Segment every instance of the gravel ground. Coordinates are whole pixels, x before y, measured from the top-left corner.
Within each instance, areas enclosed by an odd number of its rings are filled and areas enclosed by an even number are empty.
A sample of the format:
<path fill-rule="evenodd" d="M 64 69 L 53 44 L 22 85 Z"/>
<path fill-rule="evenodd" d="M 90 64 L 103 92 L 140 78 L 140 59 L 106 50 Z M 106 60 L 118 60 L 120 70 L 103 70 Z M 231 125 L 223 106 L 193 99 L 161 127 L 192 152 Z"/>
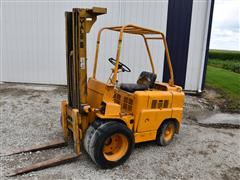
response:
<path fill-rule="evenodd" d="M 11 169 L 43 160 L 54 156 L 55 155 L 65 154 L 73 151 L 71 144 L 67 147 L 32 153 L 19 154 L 7 157 L 1 157 L 0 161 L 1 165 L 0 175 L 0 179 L 105 179 L 205 179 L 240 179 L 240 129 L 230 129 L 206 127 L 200 126 L 197 121 L 197 116 L 205 115 L 210 112 L 219 112 L 218 108 L 209 104 L 205 99 L 192 96 L 186 96 L 185 110 L 182 127 L 180 132 L 169 146 L 165 147 L 156 146 L 154 142 L 137 144 L 134 151 L 125 164 L 110 170 L 101 170 L 95 165 L 84 151 L 77 161 L 55 167 L 10 178 L 5 177 L 5 173 Z M 61 100 L 66 98 L 66 88 L 59 86 L 50 86 L 11 84 L 1 84 L 0 91 L 0 99 L 1 121 L 0 120 L 1 134 L 0 138 L 1 146 L 1 153 L 7 152 L 11 149 L 47 142 L 52 139 L 62 136 L 61 128 L 59 123 L 60 111 L 59 105 Z"/>

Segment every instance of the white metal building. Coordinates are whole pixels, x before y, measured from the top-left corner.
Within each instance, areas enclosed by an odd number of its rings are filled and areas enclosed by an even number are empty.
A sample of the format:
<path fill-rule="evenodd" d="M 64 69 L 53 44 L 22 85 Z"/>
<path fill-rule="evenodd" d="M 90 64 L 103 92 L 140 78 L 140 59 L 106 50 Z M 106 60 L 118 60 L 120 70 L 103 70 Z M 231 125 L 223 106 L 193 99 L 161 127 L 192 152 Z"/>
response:
<path fill-rule="evenodd" d="M 142 1 L 101 1 L 97 0 L 81 1 L 74 1 L 60 0 L 54 1 L 36 0 L 32 1 L 8 0 L 2 0 L 1 5 L 1 72 L 0 81 L 5 82 L 39 83 L 42 84 L 66 84 L 65 39 L 65 22 L 64 11 L 70 11 L 74 7 L 86 7 L 90 8 L 93 6 L 105 7 L 109 10 L 107 14 L 99 17 L 88 36 L 88 74 L 91 75 L 96 44 L 97 32 L 101 27 L 128 24 L 135 24 L 162 31 L 167 37 L 171 57 L 175 74 L 175 83 L 183 86 L 185 90 L 196 91 L 200 91 L 204 88 L 204 83 L 208 48 L 211 28 L 211 24 L 214 0 L 186 0 L 182 1 L 176 0 Z M 119 81 L 131 82 L 135 81 L 142 70 L 151 70 L 144 44 L 142 39 L 129 35 L 125 35 L 123 42 L 123 48 L 120 60 L 129 66 L 133 71 L 129 74 L 122 73 L 119 77 Z M 103 42 L 101 45 L 98 71 L 98 77 L 105 80 L 109 76 L 111 65 L 106 61 L 110 57 L 115 57 L 117 46 L 117 36 L 113 33 L 105 33 L 102 38 Z M 168 79 L 167 68 L 164 68 L 164 60 L 165 56 L 163 46 L 156 43 L 150 43 L 159 81 L 164 81 Z"/>

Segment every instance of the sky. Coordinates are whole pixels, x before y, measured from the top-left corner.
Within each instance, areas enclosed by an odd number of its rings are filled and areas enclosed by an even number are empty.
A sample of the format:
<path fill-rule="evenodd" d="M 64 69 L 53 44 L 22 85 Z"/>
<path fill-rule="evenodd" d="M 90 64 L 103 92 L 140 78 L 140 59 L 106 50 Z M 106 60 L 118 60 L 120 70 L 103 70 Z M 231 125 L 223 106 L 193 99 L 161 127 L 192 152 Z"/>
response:
<path fill-rule="evenodd" d="M 212 28 L 210 44 L 210 49 L 216 49 L 235 50 L 239 50 L 240 52 L 240 0 L 215 0 L 215 3 L 213 15 Z"/>

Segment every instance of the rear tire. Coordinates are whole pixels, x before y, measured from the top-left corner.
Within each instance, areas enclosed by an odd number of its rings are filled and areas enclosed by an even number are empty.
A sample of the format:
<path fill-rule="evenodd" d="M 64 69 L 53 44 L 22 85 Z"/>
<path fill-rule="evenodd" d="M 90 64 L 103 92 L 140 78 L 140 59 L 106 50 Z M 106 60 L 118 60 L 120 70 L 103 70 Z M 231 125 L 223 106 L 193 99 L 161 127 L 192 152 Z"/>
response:
<path fill-rule="evenodd" d="M 173 140 L 175 132 L 176 132 L 176 127 L 174 121 L 169 120 L 165 122 L 160 126 L 160 128 L 158 130 L 156 140 L 157 144 L 161 146 L 165 146 L 167 145 Z"/>
<path fill-rule="evenodd" d="M 132 131 L 130 130 L 124 125 L 118 122 L 110 121 L 100 125 L 95 131 L 91 139 L 89 146 L 89 153 L 93 161 L 102 168 L 106 169 L 108 168 L 112 168 L 119 165 L 123 163 L 127 160 L 131 153 L 134 147 L 134 139 Z"/>

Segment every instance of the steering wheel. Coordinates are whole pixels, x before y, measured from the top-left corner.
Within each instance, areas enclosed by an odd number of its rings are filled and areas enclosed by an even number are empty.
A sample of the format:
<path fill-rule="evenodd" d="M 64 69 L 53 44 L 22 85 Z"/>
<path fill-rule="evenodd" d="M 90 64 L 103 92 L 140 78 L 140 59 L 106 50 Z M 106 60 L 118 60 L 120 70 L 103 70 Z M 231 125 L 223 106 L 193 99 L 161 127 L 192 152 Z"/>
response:
<path fill-rule="evenodd" d="M 118 69 L 121 69 L 123 73 L 124 72 L 131 72 L 130 68 L 124 64 L 120 62 L 118 64 Z M 113 58 L 109 58 L 108 60 L 111 64 L 115 66 L 116 64 L 116 60 Z"/>

